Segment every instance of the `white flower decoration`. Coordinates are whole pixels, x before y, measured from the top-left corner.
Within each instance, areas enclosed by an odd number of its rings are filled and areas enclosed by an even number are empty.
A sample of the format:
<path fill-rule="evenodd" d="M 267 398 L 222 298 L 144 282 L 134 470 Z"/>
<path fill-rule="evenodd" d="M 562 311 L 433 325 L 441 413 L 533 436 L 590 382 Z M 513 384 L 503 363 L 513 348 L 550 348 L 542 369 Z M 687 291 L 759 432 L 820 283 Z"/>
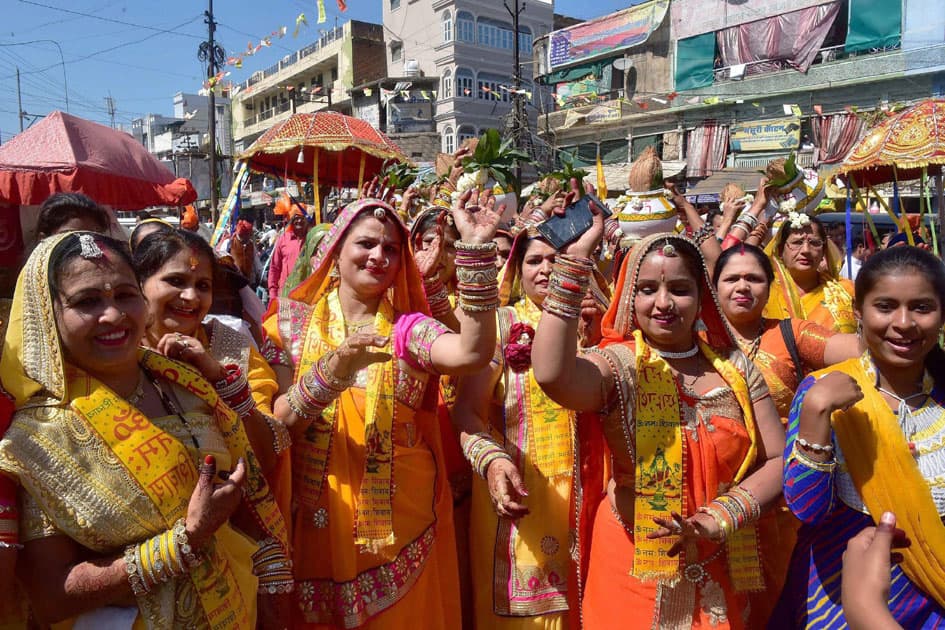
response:
<path fill-rule="evenodd" d="M 810 217 L 806 214 L 794 212 L 789 212 L 788 214 L 787 221 L 792 229 L 800 229 L 811 223 Z"/>
<path fill-rule="evenodd" d="M 796 209 L 797 205 L 797 201 L 795 197 L 790 196 L 780 202 L 779 207 L 780 212 L 784 214 L 792 214 Z"/>

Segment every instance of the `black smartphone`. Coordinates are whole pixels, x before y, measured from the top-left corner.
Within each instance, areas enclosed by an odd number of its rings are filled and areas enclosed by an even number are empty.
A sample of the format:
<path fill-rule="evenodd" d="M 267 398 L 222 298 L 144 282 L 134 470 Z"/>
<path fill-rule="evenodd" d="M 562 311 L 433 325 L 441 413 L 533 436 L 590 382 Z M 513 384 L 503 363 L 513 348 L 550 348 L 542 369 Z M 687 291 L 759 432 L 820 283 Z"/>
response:
<path fill-rule="evenodd" d="M 536 226 L 539 232 L 553 247 L 559 250 L 578 239 L 593 223 L 593 214 L 589 205 L 592 201 L 606 218 L 611 215 L 608 207 L 593 194 L 587 193 L 567 207 L 564 215 L 554 215 Z"/>

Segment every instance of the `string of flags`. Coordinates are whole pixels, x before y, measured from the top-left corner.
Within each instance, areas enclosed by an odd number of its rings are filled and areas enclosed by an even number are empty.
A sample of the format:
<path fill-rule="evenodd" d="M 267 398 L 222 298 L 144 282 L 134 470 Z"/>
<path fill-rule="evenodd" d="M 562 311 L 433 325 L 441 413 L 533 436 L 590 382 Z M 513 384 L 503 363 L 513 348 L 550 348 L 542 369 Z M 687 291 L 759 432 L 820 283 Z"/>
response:
<path fill-rule="evenodd" d="M 281 39 L 287 36 L 288 26 L 281 26 L 255 42 L 250 40 L 245 50 L 238 54 L 229 56 L 224 62 L 224 66 L 231 66 L 237 69 L 241 69 L 245 59 L 259 53 L 262 49 L 271 47 L 274 39 Z M 208 78 L 203 85 L 204 92 L 219 86 L 230 89 L 232 96 L 238 89 L 232 85 L 221 85 L 222 79 L 231 73 L 223 70 L 213 77 Z M 308 19 L 304 13 L 300 13 L 296 18 L 292 37 L 297 38 L 301 30 L 308 25 Z M 327 15 L 324 0 L 317 0 L 317 24 L 324 24 L 327 20 Z M 338 9 L 344 13 L 347 9 L 346 0 L 337 0 Z"/>

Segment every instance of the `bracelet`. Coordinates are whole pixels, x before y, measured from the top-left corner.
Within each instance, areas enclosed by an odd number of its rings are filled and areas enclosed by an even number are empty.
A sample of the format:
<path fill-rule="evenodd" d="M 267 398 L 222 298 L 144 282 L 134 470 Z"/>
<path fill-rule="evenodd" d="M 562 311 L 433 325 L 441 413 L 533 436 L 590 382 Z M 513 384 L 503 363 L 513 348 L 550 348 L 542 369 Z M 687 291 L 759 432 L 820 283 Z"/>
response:
<path fill-rule="evenodd" d="M 273 435 L 273 445 L 274 453 L 278 455 L 290 448 L 292 444 L 290 433 L 286 426 L 281 422 L 268 415 L 262 415 L 265 421 Z"/>
<path fill-rule="evenodd" d="M 578 319 L 581 314 L 583 300 L 589 287 L 593 264 L 591 260 L 567 255 L 561 255 L 556 257 L 553 269 L 549 281 L 549 290 L 541 308 L 564 319 Z"/>
<path fill-rule="evenodd" d="M 702 244 L 711 237 L 715 235 L 714 230 L 711 223 L 707 222 L 693 234 L 692 238 L 697 247 L 701 247 Z"/>
<path fill-rule="evenodd" d="M 512 461 L 511 456 L 487 433 L 479 433 L 469 437 L 462 446 L 464 455 L 473 468 L 481 478 L 486 479 L 489 465 L 500 458 Z"/>
<path fill-rule="evenodd" d="M 497 254 L 497 248 L 494 242 L 482 244 L 473 244 L 457 241 L 455 262 L 457 278 L 457 290 L 460 308 L 469 312 L 485 312 L 494 311 L 499 305 Z"/>
<path fill-rule="evenodd" d="M 292 412 L 300 418 L 313 419 L 319 415 L 324 407 L 313 404 L 307 399 L 304 398 L 301 392 L 301 387 L 299 383 L 295 383 L 289 387 L 285 394 L 286 402 Z"/>
<path fill-rule="evenodd" d="M 270 538 L 259 542 L 259 549 L 252 555 L 253 567 L 253 572 L 259 580 L 258 593 L 263 594 L 282 594 L 292 592 L 294 586 L 293 571 L 293 565 L 282 546 L 277 540 Z"/>
<path fill-rule="evenodd" d="M 179 519 L 172 528 L 139 543 L 128 545 L 124 551 L 125 570 L 133 593 L 136 597 L 145 595 L 157 586 L 186 573 L 199 564 L 200 560 L 190 547 L 183 519 Z"/>
<path fill-rule="evenodd" d="M 792 449 L 790 457 L 794 459 L 807 468 L 816 471 L 829 473 L 833 473 L 837 467 L 837 463 L 836 459 L 832 459 L 822 462 L 811 459 L 799 450 L 796 439 L 792 447 Z"/>
<path fill-rule="evenodd" d="M 354 384 L 356 377 L 353 375 L 345 379 L 337 378 L 331 371 L 327 365 L 334 351 L 323 354 L 313 367 L 312 372 L 323 385 L 340 394 L 349 388 Z"/>
<path fill-rule="evenodd" d="M 759 219 L 748 210 L 746 208 L 739 216 L 735 222 L 744 224 L 748 226 L 748 232 L 758 226 Z"/>
<path fill-rule="evenodd" d="M 699 507 L 697 511 L 708 515 L 716 522 L 719 529 L 719 537 L 712 542 L 724 543 L 734 531 L 731 523 L 721 512 L 711 505 Z"/>
<path fill-rule="evenodd" d="M 213 384 L 214 388 L 225 403 L 242 418 L 251 414 L 255 409 L 256 405 L 251 393 L 247 379 L 238 365 L 234 364 L 225 364 L 226 376 Z"/>
<path fill-rule="evenodd" d="M 452 306 L 449 299 L 449 294 L 443 281 L 438 276 L 435 280 L 428 282 L 425 278 L 423 283 L 425 294 L 433 317 L 439 319 L 452 311 Z"/>
<path fill-rule="evenodd" d="M 822 445 L 809 442 L 803 438 L 797 437 L 796 443 L 805 449 L 819 455 L 824 454 L 828 455 L 834 453 L 834 448 L 832 444 Z"/>
<path fill-rule="evenodd" d="M 762 511 L 761 504 L 750 490 L 741 486 L 735 486 L 730 489 L 728 493 L 742 503 L 746 508 L 748 512 L 748 523 L 757 521 L 761 516 Z"/>

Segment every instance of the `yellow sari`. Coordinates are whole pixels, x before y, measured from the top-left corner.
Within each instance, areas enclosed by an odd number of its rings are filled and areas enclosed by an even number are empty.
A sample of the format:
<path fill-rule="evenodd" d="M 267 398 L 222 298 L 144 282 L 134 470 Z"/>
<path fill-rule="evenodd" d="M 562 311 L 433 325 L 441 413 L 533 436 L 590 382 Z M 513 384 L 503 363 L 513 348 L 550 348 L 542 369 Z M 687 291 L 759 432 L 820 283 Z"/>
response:
<path fill-rule="evenodd" d="M 778 320 L 792 318 L 807 320 L 839 333 L 856 333 L 857 323 L 853 310 L 853 284 L 848 280 L 839 277 L 839 253 L 833 243 L 828 240 L 826 254 L 828 271 L 821 274 L 820 282 L 815 289 L 802 295 L 791 275 L 776 251 L 777 239 L 772 239 L 765 250 L 771 260 L 774 272 L 774 280 L 771 284 L 769 300 L 763 312 L 763 317 Z"/>
<path fill-rule="evenodd" d="M 161 533 L 186 516 L 189 500 L 197 481 L 197 462 L 206 454 L 217 455 L 221 468 L 231 467 L 239 456 L 247 461 L 248 473 L 245 501 L 265 535 L 287 544 L 285 523 L 275 505 L 238 417 L 221 402 L 214 389 L 190 367 L 142 349 L 139 364 L 174 393 L 189 422 L 174 427 L 163 419 L 150 420 L 98 380 L 63 361 L 48 282 L 49 261 L 54 249 L 68 234 L 44 240 L 32 254 L 20 276 L 2 359 L 4 385 L 14 392 L 20 405 L 11 427 L 0 444 L 0 469 L 16 478 L 51 530 L 46 534 L 64 534 L 92 552 L 105 555 L 120 553 L 125 547 Z M 137 598 L 136 627 L 254 628 L 256 619 L 256 579 L 251 572 L 255 541 L 224 524 L 205 551 L 205 560 L 188 574 L 172 579 Z"/>
<path fill-rule="evenodd" d="M 332 271 L 335 253 L 349 226 L 362 213 L 382 207 L 401 230 L 403 246 L 400 272 L 374 320 L 379 333 L 398 333 L 397 323 L 406 317 L 416 321 L 404 349 L 388 348 L 396 358 L 361 371 L 356 382 L 313 422 L 304 437 L 293 444 L 293 545 L 296 580 L 295 628 L 406 628 L 420 621 L 423 628 L 460 628 L 458 574 L 450 489 L 447 482 L 438 423 L 436 417 L 437 379 L 419 364 L 442 327 L 432 319 L 419 314 L 427 311 L 419 275 L 407 248 L 406 230 L 390 207 L 373 199 L 348 205 L 319 246 L 314 273 L 289 296 L 272 305 L 264 326 L 268 356 L 277 356 L 300 377 L 325 352 L 338 346 L 347 334 Z"/>
<path fill-rule="evenodd" d="M 569 576 L 572 570 L 569 541 L 573 459 L 573 435 L 575 415 L 552 402 L 538 385 L 529 366 L 523 370 L 502 360 L 503 375 L 495 391 L 499 402 L 491 414 L 490 429 L 496 439 L 512 457 L 529 492 L 526 502 L 531 513 L 516 521 L 499 519 L 493 508 L 486 481 L 478 477 L 474 478 L 470 534 L 473 583 L 479 586 L 474 590 L 476 628 L 529 628 L 555 630 L 566 628 L 569 608 L 577 605 L 576 595 L 569 591 Z M 520 286 L 520 258 L 517 249 L 528 246 L 521 234 L 515 241 L 500 284 L 500 294 L 503 306 L 498 313 L 500 337 L 499 350 L 502 354 L 510 343 L 530 344 L 530 340 L 520 339 L 519 327 L 526 325 L 536 330 L 542 311 L 525 296 Z"/>

